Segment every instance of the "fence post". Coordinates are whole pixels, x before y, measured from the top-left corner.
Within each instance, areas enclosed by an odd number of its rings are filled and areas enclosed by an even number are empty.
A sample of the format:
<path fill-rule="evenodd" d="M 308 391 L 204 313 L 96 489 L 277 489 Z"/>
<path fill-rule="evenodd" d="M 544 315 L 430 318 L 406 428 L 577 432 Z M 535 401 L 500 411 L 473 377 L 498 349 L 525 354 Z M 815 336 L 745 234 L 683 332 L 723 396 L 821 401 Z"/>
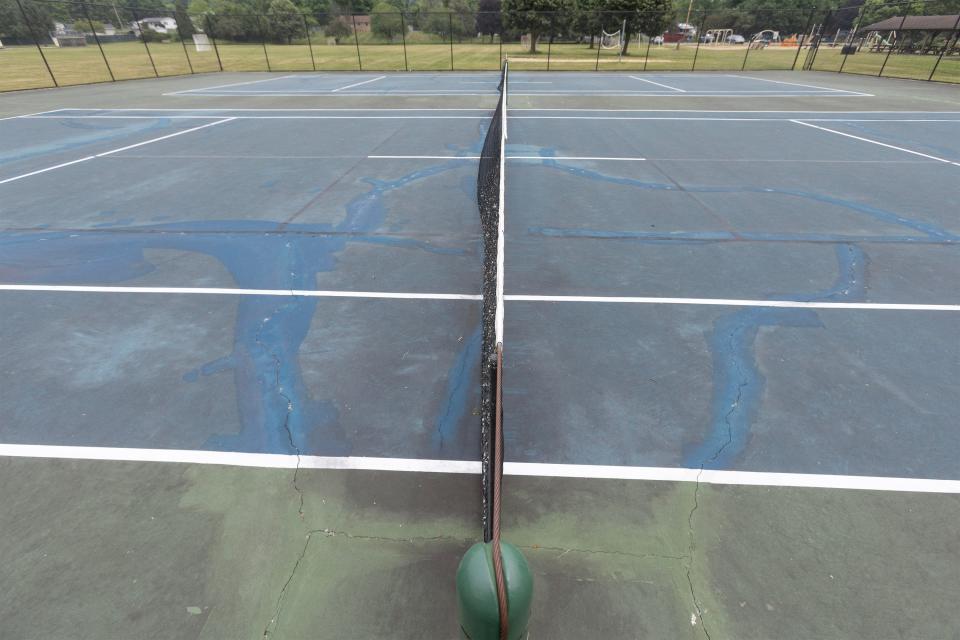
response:
<path fill-rule="evenodd" d="M 935 64 L 927 80 L 931 81 L 941 61 L 945 54 L 952 46 L 956 44 L 956 40 L 960 39 L 960 32 L 958 32 L 958 28 L 960 28 L 960 16 L 959 14 L 954 26 L 954 33 L 952 37 L 948 36 Z"/>
<path fill-rule="evenodd" d="M 409 71 L 407 52 L 406 37 L 405 39 L 406 30 L 404 14 L 401 10 L 400 14 L 401 24 L 401 30 L 403 49 L 404 57 L 405 71 Z"/>
<path fill-rule="evenodd" d="M 648 33 L 648 45 L 645 53 L 643 71 L 646 71 L 649 59 L 650 50 L 652 42 L 653 37 Z"/>
<path fill-rule="evenodd" d="M 351 13 L 351 19 L 352 21 L 358 60 L 358 66 L 360 71 L 363 70 L 362 66 L 362 62 L 356 25 L 355 15 Z"/>
<path fill-rule="evenodd" d="M 213 45 L 217 60 L 219 69 L 222 73 L 224 71 L 215 36 L 214 31 L 212 27 L 212 23 L 210 19 L 210 14 L 205 14 L 205 25 L 210 36 L 211 41 Z"/>
<path fill-rule="evenodd" d="M 555 13 L 551 15 L 550 26 L 550 35 L 548 40 L 548 44 L 547 61 L 546 70 L 549 71 L 550 67 L 552 47 L 552 42 L 554 38 L 554 31 Z"/>
<path fill-rule="evenodd" d="M 810 12 L 806 23 L 801 34 L 798 44 L 797 52 L 790 70 L 794 72 L 801 51 L 813 18 L 814 13 L 816 9 L 814 7 Z"/>
<path fill-rule="evenodd" d="M 746 50 L 744 58 L 742 63 L 741 70 L 742 71 L 744 71 L 746 67 L 746 63 L 749 55 L 749 52 L 751 48 L 751 43 L 749 40 L 746 44 Z"/>
<path fill-rule="evenodd" d="M 691 68 L 691 71 L 694 71 L 699 51 L 700 45 L 701 36 L 706 20 L 706 13 L 705 11 L 703 17 L 701 20 L 700 26 L 697 32 L 697 42 L 694 56 Z"/>
<path fill-rule="evenodd" d="M 316 71 L 316 67 L 310 34 L 309 26 L 306 19 L 306 15 L 301 13 L 302 18 L 305 30 L 311 60 L 311 64 L 313 71 Z"/>
<path fill-rule="evenodd" d="M 803 66 L 803 70 L 813 70 L 813 68 L 820 45 L 824 27 L 835 11 L 829 9 L 820 25 L 816 30 L 816 34 L 812 39 L 810 45 L 810 50 Z"/>
<path fill-rule="evenodd" d="M 112 82 L 116 80 L 108 61 L 99 38 L 96 33 L 87 8 L 87 4 L 85 1 L 81 3 L 85 17 L 87 18 L 90 28 L 104 61 Z"/>
<path fill-rule="evenodd" d="M 188 66 L 191 74 L 194 74 L 194 70 L 189 55 L 182 30 L 179 21 L 176 21 L 176 13 L 173 14 L 175 20 L 177 23 L 177 27 L 178 35 L 180 39 Z M 185 11 L 183 15 L 189 19 Z"/>
<path fill-rule="evenodd" d="M 892 43 L 886 56 L 877 77 L 882 77 L 883 72 L 892 53 L 893 49 Z M 900 25 L 896 32 L 902 33 L 902 29 L 906 19 L 907 15 L 906 7 L 905 6 L 904 15 Z"/>
<path fill-rule="evenodd" d="M 18 6 L 27 26 L 33 40 L 55 87 L 59 87 L 59 85 L 44 53 L 31 23 L 20 0 L 15 0 Z"/>
<path fill-rule="evenodd" d="M 137 28 L 140 34 L 140 38 L 143 43 L 156 78 L 160 78 L 158 72 L 147 42 L 143 32 L 143 26 L 140 22 L 139 17 L 135 9 L 130 6 L 130 10 L 134 18 L 135 23 L 137 24 Z"/>
<path fill-rule="evenodd" d="M 453 40 L 453 33 L 452 16 L 452 12 L 448 13 L 449 33 L 450 64 L 450 71 L 454 70 L 454 63 Z"/>
<path fill-rule="evenodd" d="M 266 35 L 263 29 L 262 20 L 261 21 L 262 16 L 260 14 L 256 14 L 259 29 L 261 37 L 261 44 L 264 52 L 266 64 L 269 72 L 273 72 L 272 71 L 266 46 Z"/>
<path fill-rule="evenodd" d="M 600 54 L 602 47 L 602 35 L 603 29 L 601 29 L 601 33 L 597 42 L 597 53 L 596 58 L 595 71 L 599 71 L 599 66 Z"/>
<path fill-rule="evenodd" d="M 844 47 L 848 46 L 852 41 L 853 38 L 859 30 L 865 11 L 866 3 L 860 7 L 855 27 L 853 31 L 847 40 L 847 42 Z M 837 73 L 842 73 L 844 66 L 850 53 L 845 53 Z"/>
<path fill-rule="evenodd" d="M 503 16 L 502 11 L 499 12 L 500 20 L 500 26 L 498 36 L 499 57 L 498 64 L 498 70 L 503 68 Z"/>

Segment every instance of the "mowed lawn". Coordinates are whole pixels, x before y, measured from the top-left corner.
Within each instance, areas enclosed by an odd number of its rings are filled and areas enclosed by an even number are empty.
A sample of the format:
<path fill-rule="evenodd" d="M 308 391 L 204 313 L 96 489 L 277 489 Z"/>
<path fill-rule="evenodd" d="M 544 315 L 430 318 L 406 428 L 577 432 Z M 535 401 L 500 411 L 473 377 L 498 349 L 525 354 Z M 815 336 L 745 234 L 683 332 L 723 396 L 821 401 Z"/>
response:
<path fill-rule="evenodd" d="M 590 70 L 655 71 L 712 70 L 720 71 L 801 69 L 808 52 L 794 47 L 771 47 L 749 50 L 743 46 L 674 45 L 656 46 L 632 43 L 627 56 L 620 58 L 615 50 L 593 49 L 584 44 L 541 44 L 535 54 L 519 43 L 475 42 L 457 43 L 360 44 L 359 51 L 353 41 L 337 45 L 218 43 L 218 49 L 200 52 L 192 44 L 154 43 L 147 48 L 140 41 L 103 44 L 103 57 L 96 45 L 73 48 L 44 47 L 43 51 L 59 85 L 91 83 L 120 79 L 142 78 L 224 70 L 228 71 L 395 70 L 497 70 L 502 56 L 508 56 L 515 70 Z M 937 56 L 892 55 L 884 66 L 885 54 L 862 52 L 844 59 L 838 48 L 823 47 L 818 51 L 814 69 L 846 72 L 876 75 L 883 66 L 885 76 L 927 80 L 936 62 Z M 0 91 L 54 86 L 36 47 L 10 46 L 0 50 Z M 960 82 L 960 56 L 945 56 L 934 75 L 934 80 Z"/>

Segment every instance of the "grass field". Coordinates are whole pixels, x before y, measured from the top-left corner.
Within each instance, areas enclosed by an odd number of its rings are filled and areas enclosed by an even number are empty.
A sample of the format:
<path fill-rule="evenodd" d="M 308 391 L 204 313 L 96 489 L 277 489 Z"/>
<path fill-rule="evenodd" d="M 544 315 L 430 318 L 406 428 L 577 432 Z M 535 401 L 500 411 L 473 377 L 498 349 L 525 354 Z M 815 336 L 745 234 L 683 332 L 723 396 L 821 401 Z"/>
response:
<path fill-rule="evenodd" d="M 716 70 L 787 70 L 793 68 L 798 49 L 791 47 L 774 47 L 748 51 L 744 46 L 663 46 L 631 45 L 630 54 L 620 60 L 614 50 L 596 50 L 580 44 L 542 44 L 534 55 L 519 43 L 428 43 L 390 44 L 361 43 L 359 53 L 353 42 L 337 45 L 218 43 L 218 51 L 197 52 L 194 47 L 173 43 L 154 43 L 148 49 L 140 42 L 105 43 L 102 57 L 98 46 L 64 48 L 44 47 L 44 54 L 60 86 L 111 80 L 111 71 L 115 79 L 145 78 L 199 72 L 224 71 L 395 70 L 498 70 L 501 55 L 509 56 L 514 70 L 621 70 L 625 71 Z M 54 86 L 36 47 L 11 46 L 0 50 L 0 91 Z M 877 75 L 887 55 L 863 52 L 844 58 L 837 48 L 824 47 L 818 51 L 814 69 L 846 72 Z M 891 55 L 884 68 L 884 76 L 927 80 L 937 56 Z M 933 79 L 960 83 L 960 58 L 951 55 L 941 62 Z M 801 68 L 807 51 L 801 51 L 795 68 Z"/>

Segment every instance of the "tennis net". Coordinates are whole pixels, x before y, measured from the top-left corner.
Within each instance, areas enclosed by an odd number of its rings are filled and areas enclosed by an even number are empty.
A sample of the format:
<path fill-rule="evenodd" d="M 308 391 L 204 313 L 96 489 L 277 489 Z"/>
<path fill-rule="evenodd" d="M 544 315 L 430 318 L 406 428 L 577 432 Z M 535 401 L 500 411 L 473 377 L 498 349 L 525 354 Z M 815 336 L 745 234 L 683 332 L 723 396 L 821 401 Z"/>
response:
<path fill-rule="evenodd" d="M 502 445 L 500 393 L 503 332 L 503 243 L 504 150 L 507 128 L 508 65 L 505 61 L 500 83 L 500 99 L 484 140 L 479 166 L 477 186 L 477 197 L 483 236 L 482 331 L 481 364 L 481 446 L 483 509 L 482 521 L 484 541 L 489 543 L 499 532 L 499 484 L 502 473 Z"/>

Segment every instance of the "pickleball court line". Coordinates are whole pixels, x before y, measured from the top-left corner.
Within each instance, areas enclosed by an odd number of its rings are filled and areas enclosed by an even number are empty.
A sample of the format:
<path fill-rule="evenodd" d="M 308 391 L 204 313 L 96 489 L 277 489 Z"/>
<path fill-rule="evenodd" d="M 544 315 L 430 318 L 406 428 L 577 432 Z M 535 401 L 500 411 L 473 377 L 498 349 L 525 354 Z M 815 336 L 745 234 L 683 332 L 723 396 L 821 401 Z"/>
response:
<path fill-rule="evenodd" d="M 16 176 L 0 180 L 1 185 L 69 166 L 119 153 L 125 151 L 172 138 L 203 129 L 226 123 L 234 120 L 237 118 L 229 117 L 224 119 L 202 125 L 133 144 L 80 158 L 70 161 L 47 167 Z"/>
<path fill-rule="evenodd" d="M 330 290 L 262 289 L 238 288 L 113 286 L 15 284 L 0 284 L 0 292 L 40 292 L 205 295 L 265 296 L 395 299 L 480 300 L 482 296 L 473 294 Z M 577 303 L 597 303 L 753 307 L 836 309 L 899 311 L 937 311 L 960 312 L 960 304 L 924 304 L 868 302 L 820 302 L 814 301 L 665 297 L 542 295 L 504 294 L 504 300 L 516 302 Z"/>
<path fill-rule="evenodd" d="M 191 450 L 21 444 L 0 444 L 0 457 L 130 462 L 173 463 L 280 469 L 312 469 L 409 472 L 416 473 L 479 474 L 482 468 L 479 461 L 368 457 L 340 457 Z M 743 486 L 791 487 L 952 494 L 960 494 L 960 480 L 875 476 L 816 474 L 715 470 L 695 468 L 505 462 L 504 473 L 509 476 L 683 482 Z"/>

